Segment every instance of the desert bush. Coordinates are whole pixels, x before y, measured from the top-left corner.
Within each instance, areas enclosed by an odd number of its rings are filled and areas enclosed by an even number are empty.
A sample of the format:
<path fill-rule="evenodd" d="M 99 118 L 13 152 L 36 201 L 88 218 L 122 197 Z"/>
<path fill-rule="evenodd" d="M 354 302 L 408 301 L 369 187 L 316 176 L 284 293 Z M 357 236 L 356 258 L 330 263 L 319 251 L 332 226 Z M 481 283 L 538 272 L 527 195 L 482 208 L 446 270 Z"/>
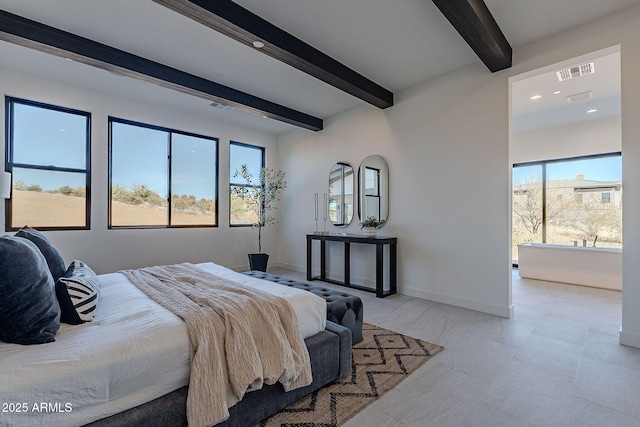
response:
<path fill-rule="evenodd" d="M 74 189 L 69 186 L 63 186 L 58 189 L 53 191 L 53 192 L 58 193 L 65 195 L 71 195 L 74 193 Z"/>

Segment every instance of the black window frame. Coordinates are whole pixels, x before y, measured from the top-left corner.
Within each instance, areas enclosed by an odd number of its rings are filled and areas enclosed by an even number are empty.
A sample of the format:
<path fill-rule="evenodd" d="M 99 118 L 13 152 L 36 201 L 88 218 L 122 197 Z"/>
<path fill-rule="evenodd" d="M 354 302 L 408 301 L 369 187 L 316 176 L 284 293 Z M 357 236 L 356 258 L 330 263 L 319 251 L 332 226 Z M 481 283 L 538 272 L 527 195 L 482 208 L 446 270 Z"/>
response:
<path fill-rule="evenodd" d="M 13 168 L 38 170 L 58 172 L 79 173 L 85 173 L 85 226 L 44 226 L 32 225 L 43 231 L 74 230 L 91 230 L 91 132 L 92 116 L 90 112 L 11 96 L 5 96 L 5 170 L 13 175 Z M 17 104 L 25 105 L 86 117 L 85 169 L 37 165 L 13 162 L 14 148 L 14 107 Z M 5 232 L 18 230 L 23 226 L 17 227 L 11 226 L 13 219 L 12 206 L 13 198 L 5 200 Z"/>
<path fill-rule="evenodd" d="M 265 147 L 255 145 L 231 140 L 229 146 L 238 146 L 258 150 L 261 154 L 261 162 L 260 169 L 265 168 L 266 164 L 266 151 Z M 229 195 L 229 215 L 228 215 L 230 227 L 253 227 L 253 224 L 232 224 L 231 219 L 231 198 L 232 192 L 231 190 L 232 186 L 249 186 L 246 184 L 232 184 L 231 179 L 232 173 L 236 173 L 229 168 L 229 187 L 228 191 Z M 229 151 L 229 165 L 231 165 L 231 148 Z M 261 185 L 255 185 L 251 187 L 258 187 Z"/>
<path fill-rule="evenodd" d="M 108 229 L 118 230 L 125 229 L 155 229 L 178 228 L 217 228 L 219 225 L 219 173 L 219 138 L 194 133 L 151 124 L 110 116 L 108 116 L 108 148 L 109 152 L 108 161 Z M 160 131 L 168 133 L 167 150 L 168 161 L 167 164 L 167 225 L 112 225 L 112 167 L 113 163 L 112 148 L 112 126 L 113 122 L 122 124 Z M 215 186 L 215 224 L 185 224 L 171 225 L 172 205 L 172 154 L 173 134 L 177 134 L 214 141 L 216 145 L 215 174 L 216 185 Z"/>

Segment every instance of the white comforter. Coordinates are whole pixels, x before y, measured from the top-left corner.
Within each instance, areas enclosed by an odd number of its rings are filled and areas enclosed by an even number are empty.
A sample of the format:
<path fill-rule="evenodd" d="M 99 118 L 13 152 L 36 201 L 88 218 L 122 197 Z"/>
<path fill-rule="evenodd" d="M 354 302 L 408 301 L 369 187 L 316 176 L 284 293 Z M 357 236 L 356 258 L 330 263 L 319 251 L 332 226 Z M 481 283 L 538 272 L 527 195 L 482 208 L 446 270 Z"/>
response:
<path fill-rule="evenodd" d="M 183 321 L 148 298 L 119 273 L 99 275 L 103 287 L 94 322 L 78 325 L 62 325 L 54 343 L 28 346 L 0 343 L 0 426 L 63 426 L 82 425 L 142 404 L 175 390 L 187 384 L 189 376 L 189 345 L 185 325 Z M 286 298 L 292 306 L 298 318 L 302 335 L 306 338 L 326 328 L 326 304 L 324 300 L 308 292 L 243 275 L 212 263 L 204 263 L 196 265 L 204 270 Z"/>

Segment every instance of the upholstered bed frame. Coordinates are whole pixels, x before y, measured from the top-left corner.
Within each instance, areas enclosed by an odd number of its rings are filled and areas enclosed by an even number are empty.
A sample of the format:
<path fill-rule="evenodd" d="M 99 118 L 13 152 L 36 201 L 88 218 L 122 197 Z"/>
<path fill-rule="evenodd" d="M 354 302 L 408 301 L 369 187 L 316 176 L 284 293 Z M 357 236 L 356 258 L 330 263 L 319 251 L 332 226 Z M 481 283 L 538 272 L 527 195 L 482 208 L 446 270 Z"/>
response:
<path fill-rule="evenodd" d="M 263 387 L 263 389 L 246 394 L 243 400 L 230 409 L 230 418 L 216 426 L 223 427 L 245 427 L 252 426 L 277 412 L 306 395 L 350 372 L 352 356 L 351 350 L 352 340 L 350 330 L 340 325 L 327 321 L 326 329 L 306 339 L 305 343 L 309 351 L 314 382 L 308 386 L 285 393 L 281 385 L 277 384 Z M 93 427 L 126 427 L 130 426 L 167 427 L 187 426 L 186 411 L 187 386 L 147 403 L 87 425 Z"/>

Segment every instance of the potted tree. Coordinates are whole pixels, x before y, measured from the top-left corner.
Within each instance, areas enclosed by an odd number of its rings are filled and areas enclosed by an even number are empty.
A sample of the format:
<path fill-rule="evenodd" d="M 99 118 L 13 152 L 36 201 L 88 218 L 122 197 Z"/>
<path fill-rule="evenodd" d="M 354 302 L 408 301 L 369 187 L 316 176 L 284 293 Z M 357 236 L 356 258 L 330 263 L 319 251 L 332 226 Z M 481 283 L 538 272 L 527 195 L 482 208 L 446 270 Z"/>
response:
<path fill-rule="evenodd" d="M 242 165 L 239 169 L 235 171 L 234 177 L 241 177 L 247 184 L 240 186 L 235 186 L 231 188 L 231 194 L 244 204 L 247 210 L 251 212 L 256 220 L 252 226 L 258 230 L 258 253 L 248 254 L 250 269 L 255 270 L 266 271 L 269 255 L 262 252 L 261 241 L 261 236 L 262 228 L 268 225 L 274 225 L 278 222 L 272 212 L 277 209 L 277 203 L 279 202 L 281 193 L 286 187 L 285 172 L 279 169 L 262 168 L 259 173 L 259 185 L 253 184 L 253 175 L 248 169 L 246 165 Z"/>

